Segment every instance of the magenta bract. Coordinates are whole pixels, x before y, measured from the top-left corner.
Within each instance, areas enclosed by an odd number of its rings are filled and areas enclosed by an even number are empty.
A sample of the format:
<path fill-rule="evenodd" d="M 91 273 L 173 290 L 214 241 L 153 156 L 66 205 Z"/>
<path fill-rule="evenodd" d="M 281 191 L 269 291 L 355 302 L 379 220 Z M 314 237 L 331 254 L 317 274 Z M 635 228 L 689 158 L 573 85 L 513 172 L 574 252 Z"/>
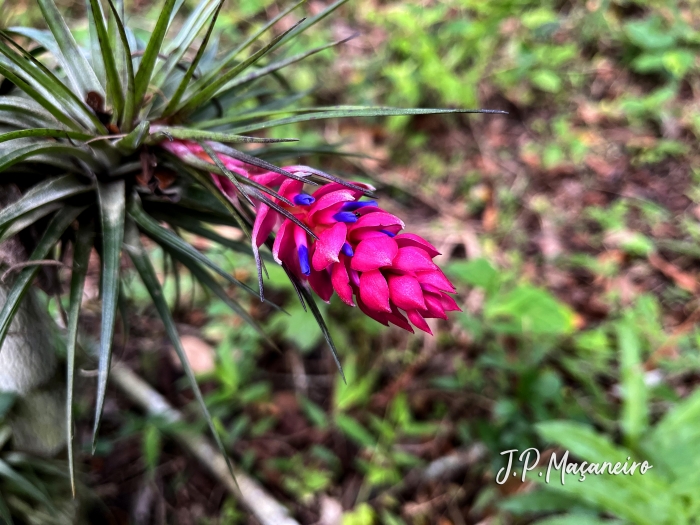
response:
<path fill-rule="evenodd" d="M 277 232 L 272 251 L 274 259 L 285 266 L 300 280 L 308 283 L 317 295 L 327 303 L 334 292 L 348 305 L 357 306 L 368 316 L 385 325 L 390 323 L 413 333 L 412 325 L 432 335 L 425 318 L 447 319 L 446 312 L 461 310 L 450 294 L 455 293 L 455 288 L 433 260 L 439 253 L 428 241 L 413 233 L 400 233 L 405 225 L 398 217 L 381 209 L 375 201 L 362 200 L 363 193 L 334 182 L 323 185 L 310 194 L 304 192 L 304 183 L 277 173 L 265 171 L 223 154 L 219 154 L 220 161 L 230 170 L 275 190 L 294 205 L 275 199 L 276 204 L 290 212 L 316 235 L 317 239 L 311 238 L 305 230 L 264 203 L 255 200 L 256 216 L 252 234 L 257 250 L 272 232 Z M 190 156 L 211 162 L 209 157 L 197 143 L 176 140 L 163 142 L 161 146 L 180 157 Z M 212 173 L 215 183 L 232 202 L 237 203 L 237 190 L 228 178 Z M 285 166 L 284 171 L 304 176 L 317 171 L 305 166 Z M 372 189 L 367 185 L 354 182 L 356 186 Z"/>

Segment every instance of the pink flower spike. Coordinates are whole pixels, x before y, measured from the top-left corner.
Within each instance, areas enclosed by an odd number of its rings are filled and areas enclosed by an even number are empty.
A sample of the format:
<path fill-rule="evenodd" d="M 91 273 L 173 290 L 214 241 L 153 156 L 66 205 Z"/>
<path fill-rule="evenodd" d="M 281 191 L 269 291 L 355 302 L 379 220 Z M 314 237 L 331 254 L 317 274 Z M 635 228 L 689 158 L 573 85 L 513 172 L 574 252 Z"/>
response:
<path fill-rule="evenodd" d="M 333 265 L 331 271 L 331 280 L 334 289 L 343 302 L 350 306 L 355 306 L 353 299 L 353 293 L 347 269 L 345 265 L 344 257 L 342 257 L 340 262 Z"/>
<path fill-rule="evenodd" d="M 407 313 L 408 318 L 416 327 L 432 336 L 433 334 L 429 326 L 425 320 L 418 311 L 414 310 L 408 310 Z"/>
<path fill-rule="evenodd" d="M 435 294 L 428 292 L 424 293 L 424 298 L 427 308 L 427 313 L 422 315 L 425 318 L 438 318 L 442 319 L 447 320 L 448 318 L 444 311 L 440 297 Z"/>
<path fill-rule="evenodd" d="M 419 283 L 424 284 L 429 284 L 436 287 L 437 289 L 451 293 L 455 293 L 457 291 L 452 284 L 439 268 L 434 270 L 420 272 L 416 272 L 416 277 Z"/>
<path fill-rule="evenodd" d="M 357 246 L 350 265 L 352 269 L 364 272 L 378 269 L 378 268 L 392 265 L 392 262 L 396 256 L 398 251 L 398 247 L 395 241 L 389 237 L 384 235 L 380 237 L 374 237 L 363 240 Z"/>
<path fill-rule="evenodd" d="M 391 308 L 389 302 L 389 288 L 386 280 L 379 270 L 365 271 L 360 276 L 360 298 L 369 308 L 378 312 L 391 312 Z"/>
<path fill-rule="evenodd" d="M 433 245 L 418 235 L 410 233 L 402 233 L 394 237 L 399 247 L 412 246 L 420 248 L 426 251 L 431 258 L 441 255 Z"/>
<path fill-rule="evenodd" d="M 429 271 L 438 269 L 427 252 L 422 249 L 410 246 L 399 249 L 392 266 L 397 269 L 409 272 Z"/>
<path fill-rule="evenodd" d="M 256 218 L 253 228 L 252 236 L 257 247 L 262 246 L 272 231 L 277 222 L 278 218 L 277 213 L 272 210 L 266 204 L 260 203 L 257 208 Z"/>
<path fill-rule="evenodd" d="M 315 271 L 319 271 L 323 270 L 333 263 L 339 261 L 338 256 L 342 247 L 346 240 L 347 226 L 343 223 L 336 223 L 334 226 L 321 233 L 318 240 L 315 244 L 316 247 L 312 259 L 312 265 Z"/>
<path fill-rule="evenodd" d="M 334 289 L 331 281 L 331 277 L 327 269 L 322 271 L 311 271 L 309 278 L 309 284 L 314 291 L 324 302 L 328 303 L 333 293 Z"/>
<path fill-rule="evenodd" d="M 411 310 L 416 309 L 423 310 L 427 308 L 423 299 L 423 292 L 419 283 L 416 279 L 408 275 L 393 275 L 388 277 L 388 282 L 391 301 L 397 306 L 405 310 Z"/>

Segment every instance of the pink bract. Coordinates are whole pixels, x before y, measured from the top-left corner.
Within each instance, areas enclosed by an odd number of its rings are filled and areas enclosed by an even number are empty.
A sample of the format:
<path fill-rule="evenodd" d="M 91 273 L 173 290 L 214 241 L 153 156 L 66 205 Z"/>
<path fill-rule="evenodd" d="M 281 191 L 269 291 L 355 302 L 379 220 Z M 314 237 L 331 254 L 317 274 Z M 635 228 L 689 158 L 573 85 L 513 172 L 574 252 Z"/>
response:
<path fill-rule="evenodd" d="M 334 291 L 348 306 L 357 306 L 368 316 L 385 325 L 393 324 L 411 332 L 414 327 L 433 335 L 425 319 L 432 318 L 447 319 L 446 312 L 461 310 L 451 295 L 456 289 L 432 259 L 440 253 L 425 239 L 413 233 L 400 233 L 405 225 L 398 217 L 381 209 L 375 201 L 362 200 L 363 192 L 332 182 L 319 187 L 311 194 L 304 193 L 304 183 L 245 163 L 219 152 L 218 157 L 229 170 L 274 190 L 294 205 L 289 205 L 278 199 L 270 198 L 279 206 L 285 209 L 316 235 L 317 239 L 312 238 L 305 230 L 264 203 L 254 198 L 256 217 L 253 229 L 254 249 L 258 249 L 272 233 L 277 232 L 272 251 L 276 261 L 284 266 L 300 280 L 307 283 L 322 300 L 329 301 Z M 162 147 L 182 158 L 189 156 L 211 162 L 207 153 L 197 143 L 175 140 L 162 142 Z M 237 189 L 227 177 L 212 173 L 215 184 L 233 203 L 237 203 Z M 281 169 L 293 174 L 304 176 L 320 172 L 305 166 L 286 166 Z M 371 189 L 368 185 L 354 182 L 356 186 Z"/>

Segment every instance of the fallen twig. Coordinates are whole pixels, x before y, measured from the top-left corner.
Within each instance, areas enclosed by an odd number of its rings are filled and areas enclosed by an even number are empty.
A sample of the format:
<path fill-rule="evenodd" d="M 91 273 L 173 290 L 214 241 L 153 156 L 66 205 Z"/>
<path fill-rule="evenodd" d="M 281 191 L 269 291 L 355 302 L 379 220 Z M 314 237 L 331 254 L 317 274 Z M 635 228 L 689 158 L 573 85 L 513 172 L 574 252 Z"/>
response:
<path fill-rule="evenodd" d="M 187 433 L 178 433 L 175 438 L 196 457 L 218 481 L 252 513 L 261 525 L 300 525 L 297 521 L 290 517 L 287 509 L 270 495 L 254 480 L 238 469 L 234 469 L 237 485 L 231 477 L 225 459 L 204 436 Z M 184 421 L 182 414 L 171 406 L 162 396 L 128 368 L 121 366 L 114 366 L 111 372 L 111 381 L 134 403 L 151 415 L 156 415 L 170 422 Z"/>

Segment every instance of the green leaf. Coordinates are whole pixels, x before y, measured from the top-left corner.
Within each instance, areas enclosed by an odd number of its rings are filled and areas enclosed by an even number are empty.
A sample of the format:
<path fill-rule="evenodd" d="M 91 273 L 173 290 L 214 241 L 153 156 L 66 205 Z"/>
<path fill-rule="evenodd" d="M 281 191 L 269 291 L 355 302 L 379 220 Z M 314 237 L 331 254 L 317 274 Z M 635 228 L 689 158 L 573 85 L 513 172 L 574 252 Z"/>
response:
<path fill-rule="evenodd" d="M 256 207 L 241 185 L 239 178 L 227 168 L 211 147 L 206 142 L 202 142 L 200 145 L 210 158 L 223 173 L 232 183 L 237 190 L 247 201 L 252 207 Z"/>
<path fill-rule="evenodd" d="M 115 142 L 114 145 L 122 154 L 129 155 L 135 152 L 145 141 L 149 135 L 150 127 L 150 121 L 144 120 L 125 137 Z"/>
<path fill-rule="evenodd" d="M 195 375 L 190 365 L 180 340 L 175 323 L 169 310 L 155 272 L 147 254 L 140 242 L 138 230 L 132 221 L 128 221 L 127 226 L 125 249 L 129 255 L 139 275 L 147 289 L 164 324 L 168 336 L 171 341 L 180 360 L 196 399 L 201 409 L 219 449 L 226 461 L 231 476 L 235 480 L 233 468 L 224 446 L 214 424 L 196 380 Z"/>
<path fill-rule="evenodd" d="M 218 297 L 235 313 L 254 329 L 264 340 L 274 348 L 278 349 L 277 345 L 271 340 L 269 336 L 263 329 L 237 301 L 233 300 L 205 269 L 193 259 L 178 251 L 169 248 L 171 255 L 182 263 L 203 286 L 209 289 Z M 274 304 L 267 301 L 265 302 L 269 304 Z"/>
<path fill-rule="evenodd" d="M 50 100 L 22 78 L 13 72 L 8 65 L 0 61 L 0 75 L 2 75 L 8 80 L 17 86 L 21 90 L 25 92 L 32 100 L 36 102 L 58 121 L 73 130 L 80 130 L 81 126 L 79 125 L 60 107 L 54 101 Z M 12 110 L 12 106 L 10 102 L 8 110 Z"/>
<path fill-rule="evenodd" d="M 336 2 L 330 5 L 316 15 L 311 18 L 307 19 L 304 23 L 300 25 L 278 44 L 277 48 L 290 40 L 301 34 L 331 14 L 337 9 L 347 2 L 349 0 L 337 0 Z"/>
<path fill-rule="evenodd" d="M 183 115 L 187 115 L 213 98 L 219 90 L 222 87 L 247 68 L 255 63 L 269 52 L 275 44 L 296 28 L 303 20 L 276 37 L 270 42 L 254 54 L 225 73 L 215 75 L 213 74 L 207 75 L 195 83 L 192 90 L 194 95 L 188 99 L 185 103 L 177 112 Z"/>
<path fill-rule="evenodd" d="M 89 165 L 95 166 L 95 159 L 89 150 L 84 150 L 74 146 L 52 142 L 47 142 L 43 143 L 32 144 L 9 151 L 0 157 L 0 175 L 11 166 L 29 158 L 42 155 L 38 162 L 62 166 L 54 162 L 56 155 L 63 155 L 76 157 L 84 161 Z"/>
<path fill-rule="evenodd" d="M 74 245 L 74 249 L 70 290 L 70 298 L 66 330 L 67 334 L 66 339 L 67 386 L 66 405 L 66 422 L 68 458 L 72 493 L 74 497 L 76 493 L 75 482 L 75 469 L 73 449 L 73 404 L 75 360 L 79 318 L 88 266 L 90 253 L 93 246 L 94 236 L 91 225 L 87 226 L 82 224 L 78 232 Z"/>
<path fill-rule="evenodd" d="M 40 265 L 29 265 L 20 271 L 7 294 L 5 302 L 0 311 L 0 350 L 5 339 L 14 316 L 32 281 L 39 271 Z M 85 208 L 65 207 L 57 212 L 47 227 L 43 235 L 37 244 L 29 259 L 30 262 L 45 259 L 48 253 L 71 223 Z"/>
<path fill-rule="evenodd" d="M 26 97 L 22 97 L 3 95 L 0 99 L 0 111 L 5 111 L 14 115 L 27 117 L 39 123 L 54 123 L 54 117 L 35 101 Z M 73 122 L 71 126 L 76 126 Z"/>
<path fill-rule="evenodd" d="M 244 136 L 221 132 L 211 132 L 194 129 L 163 126 L 158 126 L 153 129 L 152 142 L 160 142 L 163 135 L 177 139 L 197 141 L 215 141 L 223 143 L 279 143 L 298 142 L 300 139 L 292 138 L 280 138 L 280 139 Z"/>
<path fill-rule="evenodd" d="M 3 460 L 0 460 L 0 476 L 12 482 L 12 483 L 18 490 L 37 501 L 45 505 L 50 509 L 55 511 L 55 507 L 49 498 L 29 480 L 14 470 L 8 463 Z"/>
<path fill-rule="evenodd" d="M 33 128 L 31 129 L 26 129 L 0 134 L 0 143 L 21 138 L 48 138 L 71 139 L 85 141 L 93 138 L 93 135 L 84 133 L 57 129 L 43 128 Z"/>
<path fill-rule="evenodd" d="M 285 59 L 272 63 L 253 72 L 241 78 L 234 79 L 229 81 L 218 90 L 215 94 L 220 94 L 241 85 L 248 83 L 277 71 L 327 49 L 340 45 L 356 37 L 356 34 L 352 36 L 314 48 Z"/>
<path fill-rule="evenodd" d="M 137 72 L 134 81 L 134 102 L 137 107 L 140 106 L 147 91 L 159 53 L 161 52 L 162 45 L 175 7 L 175 0 L 166 0 L 164 5 L 161 10 L 155 27 L 151 35 L 147 46 L 144 52 Z"/>
<path fill-rule="evenodd" d="M 106 133 L 106 129 L 89 107 L 84 100 L 79 97 L 72 91 L 49 69 L 41 62 L 15 42 L 4 32 L 0 31 L 0 53 L 12 63 L 5 62 L 6 67 L 13 69 L 14 73 L 34 83 L 34 88 L 41 88 L 46 96 L 51 97 L 67 109 L 88 128 L 97 130 L 101 133 Z M 2 39 L 6 40 L 10 45 L 9 47 Z M 17 52 L 11 51 L 13 47 Z"/>
<path fill-rule="evenodd" d="M 446 268 L 446 272 L 456 279 L 471 285 L 482 288 L 490 295 L 498 289 L 499 283 L 499 277 L 498 272 L 486 258 L 478 258 L 467 261 L 460 261 L 452 263 Z"/>
<path fill-rule="evenodd" d="M 119 40 L 123 53 L 124 64 L 126 75 L 126 84 L 124 90 L 124 112 L 120 124 L 123 131 L 130 132 L 132 129 L 135 107 L 135 88 L 134 84 L 135 80 L 130 48 L 124 26 L 120 15 L 112 0 L 107 0 L 113 15 L 111 19 L 115 25 Z M 124 4 L 120 4 L 122 9 Z"/>
<path fill-rule="evenodd" d="M 163 116 L 168 116 L 178 107 L 182 97 L 191 80 L 192 79 L 206 49 L 220 11 L 223 4 L 223 0 L 221 0 L 217 6 L 204 38 L 196 54 L 194 59 L 191 63 L 172 97 L 163 112 Z"/>
<path fill-rule="evenodd" d="M 62 207 L 64 203 L 55 201 L 36 208 L 30 212 L 24 214 L 15 220 L 5 228 L 0 228 L 0 243 L 15 235 L 26 228 L 34 224 L 40 219 Z"/>
<path fill-rule="evenodd" d="M 84 98 L 88 92 L 96 92 L 104 96 L 104 92 L 92 68 L 81 52 L 53 0 L 38 0 L 39 7 L 49 28 L 54 36 L 62 54 L 59 58 L 63 64 L 67 75 L 71 83 Z"/>
<path fill-rule="evenodd" d="M 14 525 L 14 522 L 11 516 L 11 514 L 3 495 L 0 491 L 0 519 L 4 520 L 6 525 Z"/>
<path fill-rule="evenodd" d="M 90 6 L 90 12 L 95 23 L 94 29 L 99 45 L 106 76 L 107 104 L 111 106 L 114 110 L 116 122 L 120 119 L 123 114 L 124 108 L 124 95 L 122 91 L 122 85 L 115 61 L 115 51 L 112 47 L 110 40 L 101 5 L 99 0 L 89 0 Z"/>
<path fill-rule="evenodd" d="M 161 89 L 170 76 L 175 67 L 182 61 L 183 57 L 194 41 L 197 36 L 219 4 L 221 0 L 202 0 L 192 11 L 188 17 L 184 22 L 177 35 L 163 48 L 163 52 L 168 58 L 157 70 L 153 77 L 152 83 L 156 88 Z"/>
<path fill-rule="evenodd" d="M 484 308 L 484 315 L 488 321 L 497 321 L 500 317 L 512 321 L 512 330 L 533 335 L 564 335 L 570 333 L 574 330 L 574 315 L 571 309 L 565 304 L 559 301 L 547 291 L 530 285 L 521 285 L 504 294 L 498 294 L 487 302 Z"/>
<path fill-rule="evenodd" d="M 331 351 L 333 358 L 342 378 L 345 383 L 346 381 L 342 366 L 339 359 L 337 350 L 321 312 L 316 304 L 313 296 L 303 284 L 297 282 L 295 284 L 299 293 L 301 294 L 312 313 L 318 325 L 322 332 Z"/>
<path fill-rule="evenodd" d="M 644 379 L 644 372 L 641 351 L 641 345 L 635 328 L 630 322 L 623 322 L 617 326 L 617 336 L 620 354 L 620 367 L 622 394 L 623 401 L 620 422 L 627 446 L 634 449 L 639 439 L 646 430 L 648 423 L 647 391 Z"/>
<path fill-rule="evenodd" d="M 231 133 L 245 133 L 251 131 L 265 129 L 294 123 L 337 118 L 415 115 L 459 113 L 507 114 L 506 112 L 498 110 L 478 109 L 429 109 L 417 108 L 413 109 L 393 108 L 375 108 L 371 109 L 350 110 L 328 111 L 316 111 L 312 113 L 279 119 L 242 126 L 230 130 Z M 208 125 L 205 127 L 212 127 Z"/>
<path fill-rule="evenodd" d="M 210 72 L 207 76 L 210 78 L 215 78 L 224 69 L 233 63 L 234 60 L 238 55 L 252 44 L 257 41 L 260 36 L 268 30 L 281 19 L 306 2 L 306 0 L 302 0 L 282 11 L 276 16 L 270 20 L 259 29 L 252 34 L 243 42 L 237 47 L 231 51 L 220 61 L 219 65 Z"/>
<path fill-rule="evenodd" d="M 67 175 L 61 177 L 48 179 L 48 180 L 33 187 L 28 191 L 18 200 L 6 207 L 0 210 L 0 230 L 9 223 L 26 213 L 28 213 L 46 204 L 89 191 L 95 187 L 78 180 L 74 175 Z"/>
<path fill-rule="evenodd" d="M 119 289 L 120 260 L 124 231 L 126 205 L 125 198 L 125 184 L 124 179 L 110 182 L 98 182 L 97 188 L 99 199 L 102 235 L 101 250 L 102 265 L 101 274 L 101 288 L 102 308 L 98 373 L 98 383 L 92 445 L 94 453 L 101 418 L 105 400 L 107 383 L 110 365 Z"/>
<path fill-rule="evenodd" d="M 181 255 L 211 269 L 231 283 L 245 290 L 255 296 L 259 295 L 255 291 L 223 270 L 210 259 L 174 233 L 160 226 L 154 219 L 144 212 L 134 199 L 130 203 L 128 212 L 130 216 L 146 234 L 160 244 Z"/>
<path fill-rule="evenodd" d="M 377 442 L 376 438 L 362 425 L 355 419 L 345 414 L 336 414 L 334 418 L 335 424 L 341 432 L 361 447 L 370 448 L 374 447 Z"/>

